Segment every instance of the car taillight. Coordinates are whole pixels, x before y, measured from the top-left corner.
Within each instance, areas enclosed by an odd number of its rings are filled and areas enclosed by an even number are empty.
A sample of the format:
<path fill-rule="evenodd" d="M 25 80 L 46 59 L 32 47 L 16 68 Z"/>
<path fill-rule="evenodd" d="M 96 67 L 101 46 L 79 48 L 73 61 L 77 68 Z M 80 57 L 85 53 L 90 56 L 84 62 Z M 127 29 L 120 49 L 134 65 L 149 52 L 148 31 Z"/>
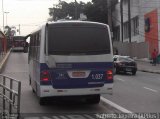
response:
<path fill-rule="evenodd" d="M 41 80 L 44 81 L 48 81 L 49 79 L 49 72 L 48 71 L 45 71 L 41 72 Z"/>
<path fill-rule="evenodd" d="M 111 70 L 107 70 L 106 73 L 106 79 L 109 80 L 113 80 L 113 71 Z"/>

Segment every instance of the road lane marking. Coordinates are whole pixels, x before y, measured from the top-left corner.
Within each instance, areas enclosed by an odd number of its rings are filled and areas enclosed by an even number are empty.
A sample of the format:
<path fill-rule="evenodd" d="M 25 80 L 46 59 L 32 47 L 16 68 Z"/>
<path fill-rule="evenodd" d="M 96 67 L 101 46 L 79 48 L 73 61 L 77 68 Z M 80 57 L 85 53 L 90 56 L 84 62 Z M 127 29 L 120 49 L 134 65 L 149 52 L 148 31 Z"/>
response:
<path fill-rule="evenodd" d="M 107 99 L 102 96 L 101 97 L 101 101 L 107 104 L 108 104 L 114 108 L 115 108 L 125 114 L 132 114 L 135 115 L 133 114 L 137 115 L 135 113 L 130 111 L 119 105 Z M 144 117 L 138 116 L 138 119 L 147 119 Z"/>
<path fill-rule="evenodd" d="M 120 78 L 115 78 L 120 81 L 124 82 L 126 81 Z"/>
<path fill-rule="evenodd" d="M 120 106 L 109 100 L 108 100 L 105 98 L 101 96 L 101 100 L 104 102 L 117 109 L 124 113 L 134 113 Z"/>
<path fill-rule="evenodd" d="M 98 116 L 101 114 L 97 115 L 99 114 L 97 113 L 93 114 L 63 114 L 65 115 L 57 114 L 59 115 L 55 114 L 57 115 L 51 114 L 43 114 L 45 115 L 41 114 L 34 114 L 33 116 L 31 115 L 24 115 L 26 116 L 21 115 L 22 118 L 25 119 L 96 119 L 94 118 L 98 119 Z"/>
<path fill-rule="evenodd" d="M 145 89 L 149 90 L 153 92 L 157 92 L 159 91 L 146 87 L 142 87 Z"/>

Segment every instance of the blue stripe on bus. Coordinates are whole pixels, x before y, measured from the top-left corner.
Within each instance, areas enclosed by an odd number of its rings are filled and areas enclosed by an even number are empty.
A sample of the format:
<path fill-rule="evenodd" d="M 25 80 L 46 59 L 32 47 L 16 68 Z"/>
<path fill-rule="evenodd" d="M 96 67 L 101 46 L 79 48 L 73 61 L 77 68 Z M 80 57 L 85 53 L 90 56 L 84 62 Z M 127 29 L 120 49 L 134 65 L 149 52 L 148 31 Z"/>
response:
<path fill-rule="evenodd" d="M 41 71 L 48 70 L 49 70 L 50 76 L 51 81 L 45 82 L 41 81 L 41 85 L 51 85 L 54 87 L 52 88 L 63 89 L 80 88 L 86 88 L 101 87 L 106 83 L 113 83 L 113 80 L 106 80 L 106 71 L 112 69 L 113 67 L 113 63 L 111 62 L 103 63 L 60 63 L 56 65 L 59 66 L 53 69 L 51 69 L 46 65 L 48 64 L 41 64 Z M 75 70 L 80 69 L 89 70 L 91 71 L 89 76 L 86 78 L 70 78 L 68 75 L 67 71 L 70 70 Z M 103 74 L 103 79 L 97 80 L 98 79 L 93 80 L 92 78 L 92 74 Z M 63 74 L 63 77 L 58 78 L 60 74 Z M 90 82 L 93 84 L 88 84 Z"/>

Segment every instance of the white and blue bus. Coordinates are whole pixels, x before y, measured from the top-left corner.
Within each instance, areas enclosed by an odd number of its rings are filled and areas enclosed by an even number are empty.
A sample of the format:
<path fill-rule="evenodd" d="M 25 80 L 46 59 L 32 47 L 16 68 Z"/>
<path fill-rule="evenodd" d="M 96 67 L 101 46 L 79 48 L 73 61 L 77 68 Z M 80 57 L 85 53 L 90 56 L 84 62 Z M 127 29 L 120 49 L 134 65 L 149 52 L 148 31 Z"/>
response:
<path fill-rule="evenodd" d="M 63 21 L 59 22 L 47 23 L 31 34 L 30 40 L 29 55 L 29 73 L 30 83 L 34 92 L 36 93 L 39 98 L 39 103 L 43 105 L 45 98 L 52 97 L 81 97 L 90 103 L 99 103 L 101 94 L 112 93 L 113 81 L 113 55 L 111 37 L 109 26 L 104 24 L 95 22 L 79 21 Z"/>

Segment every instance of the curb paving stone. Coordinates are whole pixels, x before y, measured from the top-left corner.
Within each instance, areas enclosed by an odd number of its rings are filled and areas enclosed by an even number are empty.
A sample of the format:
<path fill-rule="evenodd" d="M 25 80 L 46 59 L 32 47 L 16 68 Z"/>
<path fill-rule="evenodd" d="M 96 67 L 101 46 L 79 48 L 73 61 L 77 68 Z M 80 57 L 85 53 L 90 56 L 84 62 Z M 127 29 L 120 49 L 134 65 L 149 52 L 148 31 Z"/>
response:
<path fill-rule="evenodd" d="M 5 64 L 10 54 L 12 49 L 10 49 L 6 54 L 2 61 L 0 63 L 0 74 L 2 71 L 3 67 Z"/>
<path fill-rule="evenodd" d="M 152 70 L 139 69 L 137 70 L 139 71 L 152 73 L 160 74 L 160 71 Z"/>

